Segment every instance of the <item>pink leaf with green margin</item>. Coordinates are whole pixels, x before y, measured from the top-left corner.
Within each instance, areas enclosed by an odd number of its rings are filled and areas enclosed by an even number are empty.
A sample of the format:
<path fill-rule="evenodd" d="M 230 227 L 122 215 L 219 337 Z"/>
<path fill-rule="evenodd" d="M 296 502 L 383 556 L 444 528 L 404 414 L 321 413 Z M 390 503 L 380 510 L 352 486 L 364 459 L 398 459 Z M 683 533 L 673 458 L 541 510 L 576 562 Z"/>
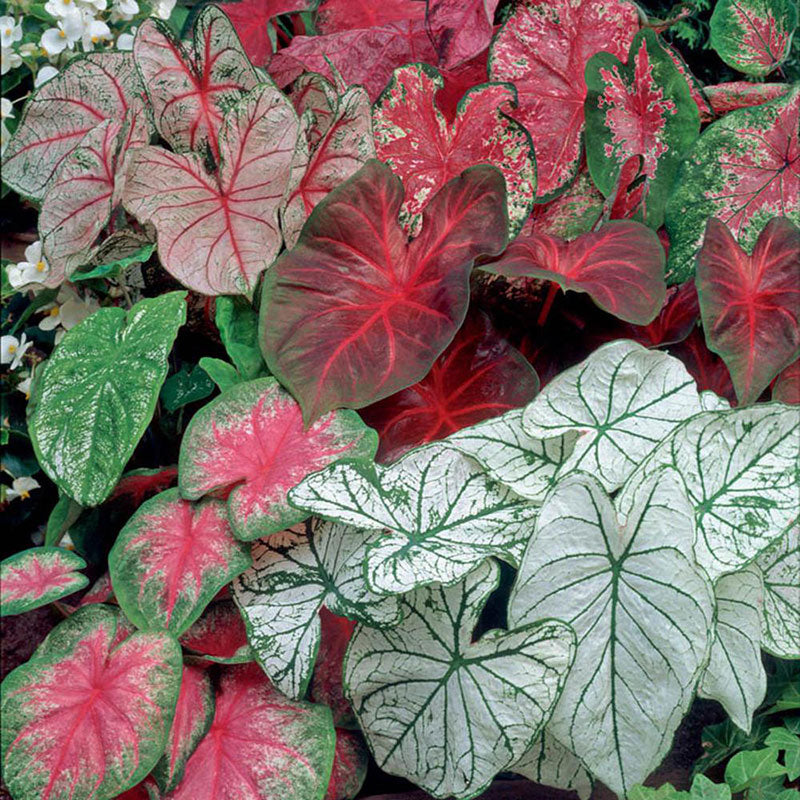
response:
<path fill-rule="evenodd" d="M 193 31 L 193 50 L 190 54 L 174 36 L 166 24 L 152 17 L 145 20 L 137 32 L 132 51 L 150 99 L 157 129 L 163 138 L 176 150 L 192 150 L 201 152 L 208 146 L 216 160 L 219 154 L 217 140 L 224 116 L 244 95 L 258 85 L 259 79 L 243 50 L 233 26 L 224 13 L 214 6 L 207 6 L 198 15 Z"/>
<path fill-rule="evenodd" d="M 140 782 L 161 756 L 177 702 L 181 676 L 180 647 L 168 633 L 136 632 L 114 647 L 120 613 L 107 606 L 93 605 L 80 609 L 54 629 L 30 661 L 12 672 L 2 684 L 2 741 L 4 780 L 16 800 L 54 800 L 71 797 L 99 800 L 112 797 Z"/>
<path fill-rule="evenodd" d="M 269 36 L 268 29 L 271 20 L 278 15 L 307 10 L 309 0 L 242 0 L 238 2 L 223 2 L 219 7 L 226 15 L 233 25 L 244 49 L 251 62 L 257 66 L 264 67 L 268 63 L 273 51 Z"/>
<path fill-rule="evenodd" d="M 607 51 L 620 59 L 624 58 L 640 24 L 635 4 L 619 0 L 521 0 L 507 20 L 491 46 L 489 74 L 493 81 L 509 81 L 517 87 L 519 107 L 512 116 L 525 125 L 534 137 L 538 170 L 537 196 L 540 200 L 549 199 L 573 180 L 580 166 L 586 90 L 584 72 L 587 62 L 596 52 Z"/>
<path fill-rule="evenodd" d="M 278 223 L 278 210 L 289 180 L 292 155 L 298 134 L 297 116 L 288 99 L 271 84 L 264 84 L 233 107 L 226 116 L 220 132 L 220 165 L 217 174 L 206 173 L 203 157 L 195 153 L 177 154 L 150 145 L 133 151 L 124 196 L 124 206 L 142 222 L 154 223 L 157 232 L 159 256 L 164 267 L 187 287 L 204 294 L 234 294 L 251 292 L 259 275 L 270 265 L 280 249 L 282 241 Z"/>
<path fill-rule="evenodd" d="M 334 760 L 329 785 L 324 800 L 350 800 L 357 796 L 365 780 L 369 761 L 369 752 L 361 735 L 357 732 L 337 728 Z"/>
<path fill-rule="evenodd" d="M 499 0 L 428 0 L 426 17 L 429 28 L 432 32 L 441 65 L 446 68 L 452 68 L 476 56 L 487 48 L 492 37 L 494 16 Z"/>
<path fill-rule="evenodd" d="M 701 122 L 707 122 L 715 117 L 713 111 L 705 92 L 707 87 L 703 87 L 701 83 L 691 71 L 679 51 L 668 43 L 663 38 L 659 37 L 659 43 L 664 49 L 670 57 L 678 70 L 684 77 L 689 85 L 690 93 L 697 106 Z"/>
<path fill-rule="evenodd" d="M 77 606 L 82 607 L 86 605 L 105 603 L 116 603 L 113 592 L 113 588 L 111 583 L 110 574 L 107 572 L 99 577 L 95 582 L 83 596 Z"/>
<path fill-rule="evenodd" d="M 750 256 L 737 243 L 724 223 L 714 218 L 708 221 L 703 246 L 698 257 L 696 281 L 704 331 L 709 348 L 721 356 L 729 369 L 740 406 L 755 402 L 780 371 L 800 356 L 800 270 L 797 263 L 800 250 L 800 229 L 786 218 L 777 217 L 768 223 L 760 235 Z"/>
<path fill-rule="evenodd" d="M 506 206 L 504 180 L 499 172 L 486 164 L 472 168 L 447 184 L 424 209 L 421 235 L 409 244 L 397 218 L 404 199 L 401 182 L 386 165 L 371 160 L 355 176 L 329 194 L 311 214 L 294 249 L 282 255 L 265 280 L 260 323 L 262 351 L 270 369 L 298 398 L 308 423 L 335 407 L 359 408 L 382 399 L 421 379 L 452 339 L 464 319 L 469 299 L 469 275 L 477 255 L 497 255 L 506 244 Z"/>
<path fill-rule="evenodd" d="M 272 377 L 237 384 L 198 411 L 187 428 L 181 444 L 179 473 L 181 494 L 189 500 L 233 487 L 228 496 L 228 513 L 234 533 L 238 538 L 249 541 L 276 533 L 304 519 L 307 515 L 290 506 L 287 499 L 287 492 L 308 475 L 341 458 L 371 460 L 377 447 L 377 437 L 354 412 L 346 410 L 327 413 L 305 429 L 300 406 Z"/>
<path fill-rule="evenodd" d="M 425 0 L 382 0 L 378 3 L 374 0 L 321 0 L 316 15 L 316 28 L 320 34 L 330 34 L 357 29 L 376 28 L 390 23 L 423 20 L 425 16 Z"/>
<path fill-rule="evenodd" d="M 715 116 L 721 116 L 732 111 L 762 104 L 785 96 L 791 89 L 791 84 L 775 83 L 753 83 L 746 81 L 738 81 L 734 82 L 724 83 L 704 87 L 704 93 Z"/>
<path fill-rule="evenodd" d="M 177 482 L 178 471 L 176 467 L 170 466 L 151 469 L 138 469 L 129 471 L 122 476 L 113 491 L 109 499 L 125 501 L 135 509 L 151 496 L 169 488 Z"/>
<path fill-rule="evenodd" d="M 526 130 L 506 114 L 516 102 L 514 88 L 507 84 L 486 84 L 470 89 L 459 103 L 456 118 L 449 124 L 434 102 L 434 95 L 444 84 L 437 70 L 425 64 L 410 64 L 395 70 L 391 81 L 375 104 L 373 111 L 374 133 L 378 158 L 387 163 L 403 182 L 406 195 L 400 214 L 401 223 L 414 235 L 418 232 L 421 212 L 436 192 L 466 169 L 481 163 L 488 163 L 498 168 L 505 179 L 511 236 L 517 233 L 533 207 L 536 187 L 536 164 L 530 137 Z"/>
<path fill-rule="evenodd" d="M 20 614 L 58 600 L 87 586 L 89 582 L 87 577 L 76 572 L 86 568 L 86 562 L 76 554 L 58 547 L 36 547 L 15 554 L 0 562 L 0 616 Z"/>
<path fill-rule="evenodd" d="M 201 616 L 178 640 L 187 649 L 205 657 L 208 663 L 239 664 L 255 660 L 247 640 L 246 628 L 240 613 L 233 601 L 221 600 L 208 606 Z"/>
<path fill-rule="evenodd" d="M 219 590 L 250 565 L 248 549 L 233 538 L 228 521 L 225 503 L 210 499 L 196 506 L 181 498 L 177 489 L 170 489 L 145 502 L 122 528 L 109 555 L 109 567 L 115 595 L 126 616 L 141 629 L 165 629 L 176 635 L 187 629 L 200 615 Z"/>
<path fill-rule="evenodd" d="M 593 183 L 587 169 L 584 165 L 571 185 L 554 199 L 548 202 L 535 205 L 531 219 L 523 228 L 522 235 L 534 229 L 542 233 L 558 236 L 569 240 L 589 231 L 594 227 L 603 212 L 604 199 Z"/>
<path fill-rule="evenodd" d="M 323 605 L 319 611 L 321 634 L 319 648 L 309 688 L 309 697 L 313 702 L 323 704 L 331 708 L 335 726 L 354 728 L 356 724 L 352 707 L 344 694 L 342 677 L 343 663 L 347 648 L 357 623 L 335 614 Z"/>
<path fill-rule="evenodd" d="M 335 744 L 335 734 L 329 710 L 323 706 L 287 699 L 273 688 L 257 665 L 228 667 L 222 677 L 216 700 L 215 716 L 211 727 L 188 761 L 184 779 L 169 796 L 170 800 L 305 800 L 322 796 L 329 781 Z"/>
<path fill-rule="evenodd" d="M 800 359 L 797 359 L 779 374 L 772 387 L 772 400 L 789 404 L 800 405 Z"/>
<path fill-rule="evenodd" d="M 300 118 L 307 111 L 313 114 L 313 124 L 305 126 L 306 139 L 310 147 L 315 146 L 328 130 L 339 102 L 339 96 L 335 87 L 326 77 L 313 73 L 304 73 L 295 82 L 289 97 Z"/>

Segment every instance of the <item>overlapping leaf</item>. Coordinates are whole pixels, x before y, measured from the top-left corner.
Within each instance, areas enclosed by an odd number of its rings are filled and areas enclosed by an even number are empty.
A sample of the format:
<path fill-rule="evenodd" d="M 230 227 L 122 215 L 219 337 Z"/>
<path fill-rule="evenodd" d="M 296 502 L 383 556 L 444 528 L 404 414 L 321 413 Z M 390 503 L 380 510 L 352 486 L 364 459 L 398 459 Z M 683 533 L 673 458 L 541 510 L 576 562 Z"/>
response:
<path fill-rule="evenodd" d="M 313 116 L 313 122 L 305 127 L 305 135 L 309 146 L 315 146 L 329 128 L 335 111 L 339 102 L 339 95 L 335 87 L 328 79 L 321 75 L 309 72 L 301 75 L 294 83 L 289 97 L 298 114 L 302 118 L 304 112 L 310 112 Z"/>
<path fill-rule="evenodd" d="M 535 205 L 530 222 L 523 227 L 522 236 L 534 230 L 540 233 L 556 236 L 569 240 L 592 230 L 603 212 L 604 201 L 603 196 L 595 186 L 585 165 L 578 173 L 573 182 L 560 194 L 551 201 Z"/>
<path fill-rule="evenodd" d="M 774 383 L 772 389 L 772 399 L 781 402 L 788 404 L 800 405 L 800 359 L 797 359 L 780 373 Z"/>
<path fill-rule="evenodd" d="M 325 800 L 350 800 L 357 796 L 365 780 L 369 761 L 369 754 L 361 735 L 357 732 L 336 728 L 336 745 L 333 766 Z"/>
<path fill-rule="evenodd" d="M 800 572 L 800 533 L 796 525 L 791 528 L 770 548 L 756 559 L 756 564 L 763 573 L 764 593 L 762 637 L 762 647 L 780 658 L 800 659 L 800 592 L 797 577 Z"/>
<path fill-rule="evenodd" d="M 427 5 L 426 18 L 428 26 L 432 32 L 440 63 L 448 69 L 463 63 L 476 56 L 487 48 L 492 37 L 494 16 L 499 0 L 428 0 Z"/>
<path fill-rule="evenodd" d="M 734 81 L 704 87 L 703 91 L 715 116 L 721 116 L 732 111 L 761 104 L 785 96 L 791 89 L 791 85 L 779 83 L 752 83 L 748 81 Z"/>
<path fill-rule="evenodd" d="M 680 360 L 697 383 L 698 389 L 702 391 L 710 391 L 731 403 L 735 403 L 735 393 L 729 372 L 721 358 L 708 349 L 702 329 L 698 327 L 694 327 L 686 338 L 675 345 L 669 348 L 669 352 Z"/>
<path fill-rule="evenodd" d="M 538 737 L 523 758 L 511 767 L 510 771 L 523 775 L 538 784 L 575 792 L 581 800 L 589 800 L 592 790 L 592 779 L 578 758 L 555 739 L 546 727 L 544 732 Z"/>
<path fill-rule="evenodd" d="M 222 599 L 209 605 L 197 621 L 192 624 L 179 640 L 184 647 L 201 657 L 204 662 L 228 664 L 240 664 L 255 661 L 255 656 L 247 640 L 247 634 L 244 622 L 238 609 L 232 600 Z"/>
<path fill-rule="evenodd" d="M 268 63 L 272 54 L 272 49 L 268 29 L 271 20 L 278 15 L 307 10 L 309 0 L 239 0 L 235 2 L 226 2 L 220 6 L 232 24 L 250 61 L 256 66 L 265 67 Z"/>
<path fill-rule="evenodd" d="M 331 34 L 349 30 L 373 28 L 406 20 L 423 20 L 425 12 L 425 3 L 418 0 L 387 0 L 378 4 L 371 0 L 322 0 L 317 8 L 316 21 L 317 30 L 322 34 Z"/>
<path fill-rule="evenodd" d="M 345 654 L 356 625 L 354 621 L 334 615 L 324 605 L 320 610 L 321 637 L 317 658 L 309 689 L 309 697 L 312 701 L 326 705 L 332 710 L 335 726 L 343 728 L 354 728 L 355 724 L 352 707 L 344 695 L 342 668 Z"/>

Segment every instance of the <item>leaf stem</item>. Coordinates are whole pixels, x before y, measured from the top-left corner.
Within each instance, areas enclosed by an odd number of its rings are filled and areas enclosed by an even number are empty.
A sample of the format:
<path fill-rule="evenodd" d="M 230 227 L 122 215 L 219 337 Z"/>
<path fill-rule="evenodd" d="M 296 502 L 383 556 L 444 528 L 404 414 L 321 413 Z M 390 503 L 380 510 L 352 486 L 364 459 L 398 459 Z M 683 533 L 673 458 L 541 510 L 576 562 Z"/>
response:
<path fill-rule="evenodd" d="M 536 322 L 537 327 L 543 327 L 547 319 L 552 306 L 560 287 L 556 282 L 550 282 L 549 290 L 544 303 L 541 309 Z"/>

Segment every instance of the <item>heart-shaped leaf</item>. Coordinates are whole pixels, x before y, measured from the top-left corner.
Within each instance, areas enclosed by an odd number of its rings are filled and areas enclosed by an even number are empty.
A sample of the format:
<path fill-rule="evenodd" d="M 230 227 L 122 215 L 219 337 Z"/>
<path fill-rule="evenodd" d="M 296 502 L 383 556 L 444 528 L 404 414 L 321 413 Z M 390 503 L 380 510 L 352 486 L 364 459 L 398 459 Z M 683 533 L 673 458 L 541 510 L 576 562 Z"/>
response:
<path fill-rule="evenodd" d="M 800 405 L 800 357 L 787 367 L 779 374 L 772 387 L 772 400 L 781 402 L 788 404 Z"/>
<path fill-rule="evenodd" d="M 536 163 L 530 136 L 524 127 L 506 114 L 516 102 L 515 89 L 508 84 L 485 84 L 471 89 L 460 101 L 455 119 L 448 122 L 435 103 L 435 94 L 445 84 L 438 71 L 426 64 L 409 64 L 395 70 L 391 81 L 376 102 L 373 110 L 374 132 L 378 158 L 387 163 L 403 182 L 406 194 L 399 219 L 412 234 L 418 232 L 421 212 L 433 196 L 450 180 L 468 168 L 480 163 L 489 163 L 498 168 L 505 179 L 509 225 L 512 235 L 520 230 L 534 203 L 536 186 Z"/>
<path fill-rule="evenodd" d="M 365 549 L 374 536 L 371 532 L 345 525 L 318 520 L 310 521 L 253 545 L 253 566 L 234 582 L 234 596 L 246 622 L 248 637 L 260 663 L 274 685 L 287 696 L 301 698 L 305 695 L 320 644 L 320 609 L 324 604 L 335 614 L 376 626 L 393 625 L 400 621 L 398 599 L 375 594 L 367 585 L 364 574 Z"/>
<path fill-rule="evenodd" d="M 135 632 L 118 645 L 114 645 L 120 613 L 103 604 L 81 608 L 57 627 L 30 661 L 10 673 L 2 684 L 2 741 L 4 780 L 16 800 L 54 800 L 67 797 L 110 798 L 138 783 L 155 765 L 163 751 L 177 701 L 181 679 L 181 653 L 176 641 L 166 633 Z"/>
<path fill-rule="evenodd" d="M 756 565 L 762 570 L 764 585 L 764 596 L 762 626 L 762 647 L 779 658 L 794 659 L 800 658 L 800 605 L 798 601 L 797 576 L 800 572 L 800 532 L 796 526 L 787 531 L 775 544 L 756 559 Z"/>
<path fill-rule="evenodd" d="M 309 687 L 309 697 L 312 701 L 326 705 L 331 709 L 336 727 L 349 728 L 356 727 L 352 707 L 344 695 L 342 668 L 345 654 L 356 625 L 354 621 L 335 615 L 324 606 L 320 610 L 320 620 L 321 630 L 320 643 L 316 662 Z"/>
<path fill-rule="evenodd" d="M 374 28 L 395 22 L 421 20 L 425 17 L 425 5 L 417 0 L 387 0 L 378 4 L 371 0 L 323 0 L 319 4 L 315 20 L 318 32 L 322 34 L 330 34 L 349 30 Z"/>
<path fill-rule="evenodd" d="M 240 664 L 255 661 L 255 656 L 248 642 L 246 628 L 239 610 L 232 600 L 225 599 L 210 604 L 196 622 L 192 624 L 179 640 L 184 647 L 202 657 L 203 662 L 229 664 Z"/>
<path fill-rule="evenodd" d="M 574 656 L 574 635 L 570 628 L 557 620 L 542 620 L 511 631 L 492 630 L 473 643 L 473 632 L 485 602 L 499 582 L 499 567 L 488 561 L 469 573 L 463 582 L 446 589 L 438 585 L 419 589 L 401 599 L 406 619 L 396 628 L 381 630 L 360 626 L 354 635 L 345 661 L 345 682 L 357 716 L 378 765 L 386 772 L 406 777 L 437 798 L 468 798 L 481 794 L 496 774 L 517 762 L 546 723 L 560 693 Z"/>
<path fill-rule="evenodd" d="M 523 758 L 511 767 L 510 771 L 523 775 L 538 784 L 575 792 L 581 800 L 589 800 L 592 790 L 592 779 L 578 758 L 555 739 L 546 727 L 544 732 L 538 737 Z"/>
<path fill-rule="evenodd" d="M 429 29 L 433 32 L 436 49 L 443 67 L 452 68 L 476 56 L 487 48 L 493 35 L 493 20 L 499 0 L 429 0 L 427 4 L 426 19 Z"/>
<path fill-rule="evenodd" d="M 223 489 L 233 489 L 228 496 L 228 511 L 234 533 L 239 539 L 252 540 L 278 532 L 304 519 L 306 515 L 287 504 L 287 492 L 306 476 L 341 458 L 371 460 L 377 447 L 375 432 L 366 427 L 355 412 L 347 410 L 329 412 L 305 430 L 299 405 L 273 378 L 264 378 L 236 385 L 205 406 L 194 416 L 183 437 L 180 456 L 180 487 L 182 496 L 192 500 Z"/>
<path fill-rule="evenodd" d="M 85 561 L 76 554 L 58 547 L 36 547 L 19 552 L 0 562 L 0 616 L 21 614 L 65 597 L 87 586 L 89 582 L 88 577 L 77 572 L 87 567 Z"/>
<path fill-rule="evenodd" d="M 421 379 L 454 336 L 465 316 L 469 297 L 469 275 L 474 259 L 480 254 L 495 255 L 506 243 L 505 189 L 501 174 L 490 166 L 474 167 L 447 184 L 425 208 L 421 234 L 409 244 L 397 219 L 403 200 L 402 184 L 385 165 L 371 159 L 355 176 L 331 192 L 315 209 L 305 225 L 295 248 L 280 257 L 266 278 L 261 308 L 261 345 L 269 368 L 299 400 L 307 423 L 336 407 L 358 408 L 388 396 Z"/>
<path fill-rule="evenodd" d="M 325 800 L 350 800 L 357 796 L 365 780 L 369 761 L 369 754 L 362 738 L 358 732 L 345 730 L 336 728 L 336 745 L 332 772 Z"/>
<path fill-rule="evenodd" d="M 693 510 L 675 473 L 663 469 L 641 485 L 628 514 L 620 517 L 600 483 L 592 476 L 577 471 L 563 478 L 543 502 L 532 543 L 526 550 L 510 600 L 509 623 L 512 628 L 552 614 L 573 625 L 578 639 L 577 656 L 547 729 L 581 759 L 591 773 L 620 796 L 649 775 L 669 749 L 673 733 L 692 702 L 697 680 L 707 660 L 712 640 L 714 601 L 711 583 L 690 557 L 694 537 Z"/>
<path fill-rule="evenodd" d="M 250 61 L 256 66 L 265 67 L 268 63 L 273 51 L 268 30 L 268 26 L 273 18 L 279 15 L 308 10 L 308 0 L 240 0 L 236 2 L 226 2 L 220 6 L 232 24 Z"/>
<path fill-rule="evenodd" d="M 160 389 L 167 372 L 167 358 L 178 330 L 186 318 L 185 292 L 172 292 L 156 298 L 142 300 L 126 313 L 122 308 L 101 308 L 67 333 L 39 373 L 28 410 L 28 428 L 39 465 L 63 491 L 83 506 L 98 505 L 110 494 L 152 417 Z"/>

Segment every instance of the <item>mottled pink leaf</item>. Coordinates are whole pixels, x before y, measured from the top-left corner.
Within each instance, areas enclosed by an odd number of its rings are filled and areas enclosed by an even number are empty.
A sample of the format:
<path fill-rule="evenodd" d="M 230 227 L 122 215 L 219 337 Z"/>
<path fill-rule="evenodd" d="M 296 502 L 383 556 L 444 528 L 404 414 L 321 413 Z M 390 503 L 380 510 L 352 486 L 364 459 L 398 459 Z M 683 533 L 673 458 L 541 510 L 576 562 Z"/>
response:
<path fill-rule="evenodd" d="M 162 467 L 155 469 L 145 469 L 133 470 L 123 475 L 110 496 L 110 500 L 123 500 L 131 505 L 134 509 L 141 505 L 146 499 L 168 488 L 177 482 L 178 472 L 177 467 Z"/>
<path fill-rule="evenodd" d="M 335 112 L 339 103 L 339 97 L 335 86 L 324 77 L 315 73 L 304 73 L 295 82 L 289 97 L 300 118 L 307 111 L 314 115 L 312 125 L 306 125 L 304 130 L 309 147 L 314 147 L 330 127 Z"/>
<path fill-rule="evenodd" d="M 649 186 L 646 174 L 643 170 L 644 158 L 640 155 L 633 155 L 621 164 L 619 170 L 614 187 L 605 202 L 603 216 L 604 220 L 613 219 L 628 219 L 640 212 L 647 198 Z"/>
<path fill-rule="evenodd" d="M 423 20 L 425 16 L 425 0 L 361 0 L 321 0 L 316 15 L 316 26 L 319 34 L 330 34 L 357 29 L 376 28 L 387 24 L 408 21 Z"/>
<path fill-rule="evenodd" d="M 704 93 L 715 116 L 720 116 L 739 109 L 762 104 L 785 96 L 791 89 L 791 84 L 775 83 L 753 83 L 746 81 L 738 81 L 734 82 L 724 83 L 704 87 Z"/>
<path fill-rule="evenodd" d="M 441 65 L 445 68 L 452 68 L 476 56 L 487 48 L 492 37 L 494 16 L 499 0 L 427 0 L 427 23 L 432 33 Z"/>
<path fill-rule="evenodd" d="M 356 625 L 354 621 L 334 614 L 323 605 L 319 610 L 321 635 L 319 648 L 309 688 L 309 695 L 312 702 L 324 704 L 331 709 L 335 725 L 343 727 L 354 727 L 356 723 L 352 707 L 344 694 L 342 673 L 345 654 Z"/>
<path fill-rule="evenodd" d="M 773 384 L 772 389 L 772 400 L 790 404 L 800 405 L 800 359 L 797 359 L 780 373 Z"/>
<path fill-rule="evenodd" d="M 669 55 L 678 70 L 684 77 L 689 85 L 690 93 L 698 109 L 701 122 L 707 122 L 715 116 L 706 94 L 706 90 L 689 68 L 679 51 L 668 43 L 663 39 L 659 37 L 659 42 Z"/>
<path fill-rule="evenodd" d="M 238 2 L 225 2 L 219 6 L 232 23 L 244 49 L 251 62 L 257 66 L 264 67 L 268 63 L 273 51 L 268 32 L 269 21 L 279 15 L 308 9 L 308 0 L 242 0 Z"/>
<path fill-rule="evenodd" d="M 208 606 L 201 616 L 180 638 L 180 643 L 189 650 L 205 657 L 210 662 L 233 664 L 250 662 L 254 660 L 247 638 L 246 629 L 239 610 L 231 600 L 221 600 Z"/>
<path fill-rule="evenodd" d="M 357 732 L 337 728 L 334 760 L 329 785 L 324 800 L 350 800 L 358 794 L 365 780 L 369 761 L 369 752 L 361 735 Z"/>

